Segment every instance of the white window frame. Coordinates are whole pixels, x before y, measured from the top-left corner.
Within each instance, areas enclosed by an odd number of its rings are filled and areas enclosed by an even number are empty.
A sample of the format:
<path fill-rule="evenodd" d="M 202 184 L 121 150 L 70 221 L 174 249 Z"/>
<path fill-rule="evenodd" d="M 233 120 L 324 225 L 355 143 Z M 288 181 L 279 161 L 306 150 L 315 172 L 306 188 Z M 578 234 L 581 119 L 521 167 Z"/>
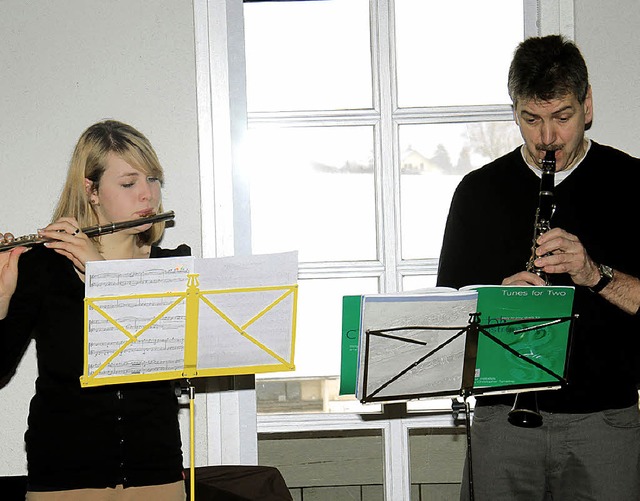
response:
<path fill-rule="evenodd" d="M 251 234 L 249 218 L 243 216 L 249 206 L 249 192 L 244 175 L 241 153 L 247 122 L 245 83 L 243 9 L 242 0 L 193 0 L 194 17 L 201 196 L 201 212 L 203 257 L 212 257 L 245 254 L 251 251 Z M 257 433 L 280 433 L 306 431 L 380 429 L 384 435 L 385 451 L 385 500 L 410 499 L 409 431 L 414 428 L 454 427 L 452 415 L 436 414 L 431 416 L 365 421 L 357 414 L 289 415 L 257 416 L 253 379 L 249 377 L 220 379 L 212 383 L 206 396 L 207 430 L 205 441 L 207 452 L 206 464 L 257 464 Z M 525 12 L 524 36 L 558 33 L 574 39 L 573 0 L 524 0 Z M 385 253 L 385 261 L 370 271 L 380 276 L 382 290 L 397 290 L 403 275 L 417 270 L 418 263 L 409 261 L 399 263 L 395 253 Z M 393 64 L 390 47 L 374 45 L 373 57 L 383 69 L 373 77 L 376 87 L 390 88 Z M 375 30 L 389 30 L 394 0 L 370 0 Z M 364 111 L 355 123 L 391 122 L 392 95 L 375 92 L 380 97 L 375 119 Z M 381 134 L 378 153 L 384 164 L 392 165 L 396 139 L 389 126 Z M 510 106 L 491 109 L 459 110 L 469 117 L 511 120 Z M 320 263 L 300 267 L 301 278 L 326 277 L 331 265 Z M 382 175 L 381 194 L 388 200 L 399 200 L 397 179 Z M 427 118 L 437 119 L 439 111 L 432 109 L 417 117 L 415 109 L 394 117 L 400 123 L 410 123 Z M 331 113 L 317 116 L 318 125 L 335 123 L 339 116 Z M 397 221 L 382 220 L 383 231 L 394 231 Z M 397 245 L 397 234 L 385 234 L 386 244 Z M 435 275 L 437 262 L 433 260 L 427 263 L 427 269 Z M 420 270 L 424 274 L 426 262 L 420 261 Z M 270 116 L 255 117 L 268 121 Z"/>

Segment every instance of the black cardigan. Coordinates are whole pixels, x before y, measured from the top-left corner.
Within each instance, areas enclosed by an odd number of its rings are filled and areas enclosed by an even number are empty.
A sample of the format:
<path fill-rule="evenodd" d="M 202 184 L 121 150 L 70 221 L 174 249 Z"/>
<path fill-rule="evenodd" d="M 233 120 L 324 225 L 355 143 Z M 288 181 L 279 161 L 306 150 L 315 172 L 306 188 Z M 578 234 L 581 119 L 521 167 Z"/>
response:
<path fill-rule="evenodd" d="M 483 167 L 466 175 L 460 183 L 454 195 L 447 222 L 439 266 L 438 285 L 456 287 L 473 284 L 500 284 L 503 279 L 524 269 L 531 253 L 540 180 L 525 164 L 519 148 Z M 640 277 L 640 254 L 635 246 L 635 234 L 640 208 L 637 191 L 640 186 L 640 160 L 612 148 L 592 142 L 591 149 L 578 167 L 555 188 L 556 211 L 551 220 L 552 227 L 560 227 L 578 236 L 594 261 Z M 576 287 L 574 310 L 580 316 L 575 325 L 569 371 L 569 386 L 561 390 L 541 392 L 538 398 L 541 409 L 562 412 L 587 412 L 633 405 L 637 400 L 638 356 L 633 353 L 638 350 L 640 331 L 639 319 L 625 313 L 584 287 Z M 550 276 L 553 285 L 573 285 L 568 274 Z M 513 397 L 480 397 L 478 403 L 512 402 Z"/>
<path fill-rule="evenodd" d="M 169 483 L 183 479 L 181 442 L 178 419 L 178 402 L 171 382 L 136 383 L 82 389 L 79 381 L 83 368 L 83 309 L 84 287 L 68 259 L 42 246 L 37 246 L 20 257 L 18 286 L 11 302 L 8 316 L 0 322 L 0 376 L 5 378 L 11 375 L 31 337 L 35 338 L 38 363 L 38 375 L 35 394 L 31 402 L 25 441 L 27 451 L 29 491 L 49 491 L 82 488 L 104 488 L 122 484 L 126 487 Z M 151 258 L 190 255 L 190 247 L 183 245 L 172 251 L 152 247 Z"/>

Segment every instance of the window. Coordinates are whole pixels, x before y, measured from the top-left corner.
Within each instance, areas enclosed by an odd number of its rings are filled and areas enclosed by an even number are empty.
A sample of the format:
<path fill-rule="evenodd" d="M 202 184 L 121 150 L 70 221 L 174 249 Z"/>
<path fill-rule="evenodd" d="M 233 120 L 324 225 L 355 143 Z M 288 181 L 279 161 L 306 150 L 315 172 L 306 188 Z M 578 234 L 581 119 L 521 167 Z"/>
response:
<path fill-rule="evenodd" d="M 295 372 L 258 376 L 258 412 L 307 412 L 378 411 L 375 405 L 361 409 L 353 397 L 338 395 L 341 343 L 341 307 L 343 295 L 407 290 L 434 285 L 444 224 L 453 190 L 464 174 L 515 147 L 521 141 L 512 119 L 505 78 L 514 48 L 524 38 L 525 4 L 511 0 L 425 2 L 421 0 L 324 0 L 318 1 L 244 2 L 247 86 L 252 252 L 259 253 L 298 249 L 300 262 L 299 301 Z"/>

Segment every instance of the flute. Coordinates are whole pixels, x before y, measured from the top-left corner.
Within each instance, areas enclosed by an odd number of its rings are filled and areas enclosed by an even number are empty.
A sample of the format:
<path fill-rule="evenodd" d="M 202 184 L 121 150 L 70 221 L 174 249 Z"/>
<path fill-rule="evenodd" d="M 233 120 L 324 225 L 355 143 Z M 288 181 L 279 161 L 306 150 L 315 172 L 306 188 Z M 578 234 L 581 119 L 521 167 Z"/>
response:
<path fill-rule="evenodd" d="M 147 224 L 171 220 L 176 216 L 173 210 L 165 212 L 122 222 L 118 222 L 88 227 L 80 230 L 89 237 L 93 237 L 116 232 L 122 230 Z M 0 253 L 20 246 L 29 247 L 50 241 L 51 240 L 35 234 L 30 234 L 14 238 L 11 242 L 0 243 Z"/>

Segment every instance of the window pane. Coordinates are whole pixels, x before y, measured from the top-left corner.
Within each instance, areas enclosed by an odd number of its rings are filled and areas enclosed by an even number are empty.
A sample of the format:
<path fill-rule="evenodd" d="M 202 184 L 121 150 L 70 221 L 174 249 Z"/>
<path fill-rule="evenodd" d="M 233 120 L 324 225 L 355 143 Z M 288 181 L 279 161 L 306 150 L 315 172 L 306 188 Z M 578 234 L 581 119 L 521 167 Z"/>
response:
<path fill-rule="evenodd" d="M 519 132 L 513 121 L 501 122 L 442 124 L 402 125 L 399 130 L 401 158 L 401 227 L 402 255 L 403 259 L 438 258 L 451 198 L 457 185 L 464 174 L 485 164 L 511 150 L 521 143 Z"/>
<path fill-rule="evenodd" d="M 436 275 L 407 275 L 402 278 L 402 291 L 409 291 L 427 288 L 431 288 L 436 286 Z"/>
<path fill-rule="evenodd" d="M 293 127 L 279 129 L 259 128 L 250 130 L 247 150 L 250 154 L 252 243 L 254 253 L 280 252 L 295 249 L 299 250 L 299 259 L 304 262 L 338 260 L 372 260 L 376 258 L 375 202 L 373 164 L 373 127 Z"/>
<path fill-rule="evenodd" d="M 395 0 L 396 47 L 398 102 L 400 107 L 500 104 L 510 104 L 506 87 L 508 68 L 516 45 L 523 40 L 523 2 L 511 0 L 486 0 L 481 2 L 466 0 L 449 0 L 445 2 L 436 2 L 420 0 Z"/>
<path fill-rule="evenodd" d="M 458 499 L 460 494 L 462 473 L 466 456 L 466 442 L 464 425 L 453 429 L 413 429 L 409 430 L 410 470 L 412 490 L 411 501 L 434 499 Z"/>
<path fill-rule="evenodd" d="M 279 2 L 250 3 L 244 5 L 248 111 L 252 111 L 331 110 L 372 107 L 372 81 L 368 0 L 333 0 L 329 1 Z"/>
<path fill-rule="evenodd" d="M 282 378 L 278 379 L 265 374 L 257 378 L 256 384 L 257 404 L 258 414 L 263 415 L 274 413 L 282 414 L 301 413 L 345 413 L 376 414 L 382 412 L 382 403 L 372 403 L 362 404 L 352 395 L 339 395 L 340 377 L 334 377 Z M 443 408 L 443 403 L 439 408 Z"/>
<path fill-rule="evenodd" d="M 378 293 L 378 278 L 363 278 L 302 280 L 299 281 L 295 353 L 295 362 L 296 370 L 292 372 L 278 373 L 281 377 L 292 377 L 338 376 L 340 372 L 342 313 L 342 299 L 344 295 Z"/>
<path fill-rule="evenodd" d="M 308 279 L 299 281 L 299 289 L 294 363 L 295 361 L 296 371 L 257 375 L 258 408 L 259 412 L 295 412 L 303 410 L 307 412 L 344 412 L 362 408 L 352 396 L 338 396 L 342 339 L 342 299 L 344 295 L 372 294 L 379 293 L 378 280 L 375 276 L 362 278 Z M 367 406 L 366 412 L 377 412 L 380 406 Z"/>
<path fill-rule="evenodd" d="M 275 467 L 281 472 L 294 500 L 316 501 L 331 500 L 343 501 L 348 500 L 383 501 L 384 494 L 385 440 L 381 429 L 373 430 L 346 430 L 279 434 L 275 436 L 262 433 L 258 438 L 258 463 Z"/>

